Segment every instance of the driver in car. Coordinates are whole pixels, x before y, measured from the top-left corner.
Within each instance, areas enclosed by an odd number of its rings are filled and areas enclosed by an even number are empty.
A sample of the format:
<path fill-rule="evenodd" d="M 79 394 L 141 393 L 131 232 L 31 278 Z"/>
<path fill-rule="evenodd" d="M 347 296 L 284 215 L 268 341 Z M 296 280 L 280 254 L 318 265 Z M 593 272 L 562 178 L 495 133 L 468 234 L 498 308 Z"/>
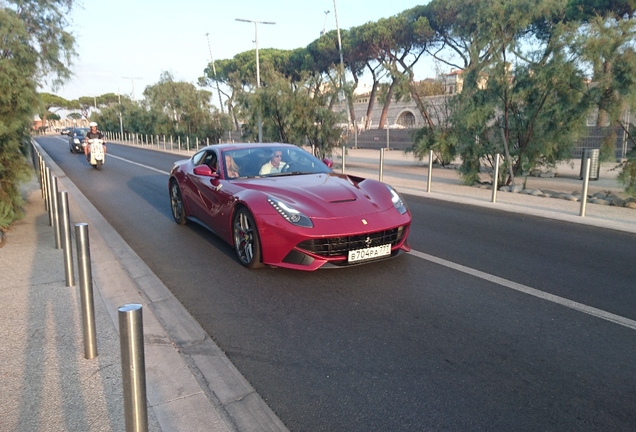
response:
<path fill-rule="evenodd" d="M 270 161 L 269 161 L 262 166 L 259 172 L 259 175 L 271 174 L 276 173 L 280 173 L 288 164 L 281 160 L 282 156 L 282 150 L 275 150 L 272 154 Z"/>

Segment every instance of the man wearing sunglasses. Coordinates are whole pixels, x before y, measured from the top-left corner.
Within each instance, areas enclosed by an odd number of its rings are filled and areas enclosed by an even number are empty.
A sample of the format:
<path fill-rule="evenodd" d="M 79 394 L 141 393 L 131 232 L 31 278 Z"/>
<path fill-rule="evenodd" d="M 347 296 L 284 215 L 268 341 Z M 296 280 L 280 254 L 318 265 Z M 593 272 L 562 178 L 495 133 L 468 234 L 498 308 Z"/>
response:
<path fill-rule="evenodd" d="M 270 160 L 262 166 L 259 172 L 259 175 L 263 175 L 270 174 L 279 173 L 288 165 L 282 161 L 282 150 L 275 150 L 272 154 L 272 156 Z"/>

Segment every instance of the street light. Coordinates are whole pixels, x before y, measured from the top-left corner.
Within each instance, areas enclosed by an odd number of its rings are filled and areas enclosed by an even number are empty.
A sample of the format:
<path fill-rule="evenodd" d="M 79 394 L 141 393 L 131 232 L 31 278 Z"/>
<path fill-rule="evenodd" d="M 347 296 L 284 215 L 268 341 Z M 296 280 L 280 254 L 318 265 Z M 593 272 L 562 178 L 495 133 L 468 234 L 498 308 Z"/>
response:
<path fill-rule="evenodd" d="M 133 102 L 135 100 L 134 87 L 134 80 L 137 79 L 144 79 L 140 77 L 120 77 L 123 79 L 130 79 L 132 84 L 132 98 Z"/>
<path fill-rule="evenodd" d="M 256 63 L 256 80 L 257 88 L 260 88 L 260 70 L 259 61 L 258 38 L 258 24 L 270 24 L 272 25 L 276 22 L 264 21 L 257 21 L 253 20 L 241 19 L 237 18 L 236 21 L 254 23 L 255 29 L 255 41 Z M 258 122 L 258 143 L 262 142 L 262 120 L 260 111 L 259 109 Z"/>
<path fill-rule="evenodd" d="M 338 43 L 339 52 L 340 60 L 340 91 L 345 103 L 348 120 L 348 128 L 351 124 L 351 114 L 347 103 L 346 94 L 344 91 L 345 73 L 343 58 L 342 44 L 340 30 L 338 21 L 338 17 L 336 4 L 336 0 L 333 0 L 334 6 L 334 12 L 336 23 Z M 356 136 L 357 134 L 357 125 L 356 127 Z"/>
<path fill-rule="evenodd" d="M 323 28 L 321 35 L 322 36 L 324 36 L 326 33 L 326 27 L 327 15 L 331 12 L 328 10 L 323 12 L 325 13 L 325 19 L 324 21 Z"/>
<path fill-rule="evenodd" d="M 210 56 L 210 58 L 212 66 L 214 79 L 216 82 L 216 87 L 218 95 L 221 112 L 224 113 L 223 102 L 222 104 L 221 94 L 218 81 L 216 75 L 216 70 L 210 44 L 209 37 L 209 33 L 206 33 L 206 37 L 207 39 Z"/>

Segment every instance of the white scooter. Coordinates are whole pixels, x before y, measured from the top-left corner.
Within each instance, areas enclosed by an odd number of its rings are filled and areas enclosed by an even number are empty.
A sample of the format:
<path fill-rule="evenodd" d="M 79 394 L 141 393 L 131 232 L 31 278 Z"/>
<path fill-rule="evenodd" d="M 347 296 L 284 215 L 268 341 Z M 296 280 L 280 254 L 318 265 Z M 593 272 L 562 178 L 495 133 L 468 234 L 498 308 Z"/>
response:
<path fill-rule="evenodd" d="M 97 138 L 88 140 L 89 151 L 87 155 L 87 160 L 92 166 L 100 171 L 105 161 L 104 141 Z"/>

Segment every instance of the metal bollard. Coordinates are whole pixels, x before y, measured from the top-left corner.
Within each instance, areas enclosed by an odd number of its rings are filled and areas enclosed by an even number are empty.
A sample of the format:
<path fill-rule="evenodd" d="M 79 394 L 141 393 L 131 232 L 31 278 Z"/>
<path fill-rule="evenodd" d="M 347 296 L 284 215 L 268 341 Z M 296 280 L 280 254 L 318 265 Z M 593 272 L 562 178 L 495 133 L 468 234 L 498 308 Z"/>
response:
<path fill-rule="evenodd" d="M 124 401 L 126 432 L 148 431 L 148 426 L 146 393 L 145 362 L 143 336 L 142 306 L 138 304 L 128 304 L 118 308 L 118 317 L 119 323 Z"/>
<path fill-rule="evenodd" d="M 178 151 L 180 154 L 181 150 L 181 143 L 180 136 L 178 136 Z"/>
<path fill-rule="evenodd" d="M 346 146 L 342 146 L 342 174 L 346 173 L 345 172 L 346 156 Z"/>
<path fill-rule="evenodd" d="M 433 163 L 433 150 L 429 150 L 429 161 L 428 165 L 427 184 L 427 193 L 431 192 L 432 177 Z"/>
<path fill-rule="evenodd" d="M 64 261 L 66 280 L 66 286 L 70 287 L 74 286 L 74 270 L 72 256 L 71 235 L 69 214 L 68 195 L 68 191 L 61 191 L 58 198 L 59 204 L 59 213 L 62 243 L 62 248 L 64 252 Z"/>
<path fill-rule="evenodd" d="M 84 343 L 84 354 L 86 359 L 92 359 L 98 356 L 97 348 L 95 320 L 92 281 L 92 274 L 89 243 L 88 228 L 88 224 L 84 223 L 79 223 L 75 225 L 75 232 L 77 252 L 77 259 L 79 279 L 81 303 Z"/>
<path fill-rule="evenodd" d="M 163 149 L 165 152 L 166 148 L 166 139 L 164 134 L 163 136 Z"/>
<path fill-rule="evenodd" d="M 53 224 L 55 239 L 55 248 L 58 249 L 62 248 L 61 239 L 61 230 L 59 212 L 58 186 L 57 181 L 57 177 L 53 174 L 51 181 L 51 196 L 52 216 Z"/>
<path fill-rule="evenodd" d="M 585 171 L 585 176 L 583 180 L 583 189 L 581 199 L 580 216 L 585 218 L 587 199 L 588 189 L 591 164 L 591 158 L 587 158 L 585 161 L 585 166 L 584 173 Z"/>
<path fill-rule="evenodd" d="M 48 211 L 49 219 L 49 226 L 53 226 L 52 205 L 51 188 L 50 184 L 51 184 L 50 178 L 51 174 L 50 168 L 48 166 L 45 168 L 46 190 L 46 195 L 45 206 Z"/>
<path fill-rule="evenodd" d="M 199 150 L 199 139 L 197 135 L 196 140 L 196 152 L 200 151 Z"/>
<path fill-rule="evenodd" d="M 493 178 L 492 202 L 492 203 L 496 203 L 497 192 L 498 186 L 498 177 L 500 162 L 500 155 L 496 153 L 495 166 Z"/>
<path fill-rule="evenodd" d="M 384 155 L 384 148 L 381 148 L 380 151 L 379 173 L 379 181 L 383 182 L 383 173 Z"/>
<path fill-rule="evenodd" d="M 42 194 L 42 198 L 46 201 L 46 185 L 44 177 L 45 177 L 45 171 L 43 159 L 41 155 L 42 154 L 38 154 L 39 166 L 39 177 L 41 190 Z"/>

